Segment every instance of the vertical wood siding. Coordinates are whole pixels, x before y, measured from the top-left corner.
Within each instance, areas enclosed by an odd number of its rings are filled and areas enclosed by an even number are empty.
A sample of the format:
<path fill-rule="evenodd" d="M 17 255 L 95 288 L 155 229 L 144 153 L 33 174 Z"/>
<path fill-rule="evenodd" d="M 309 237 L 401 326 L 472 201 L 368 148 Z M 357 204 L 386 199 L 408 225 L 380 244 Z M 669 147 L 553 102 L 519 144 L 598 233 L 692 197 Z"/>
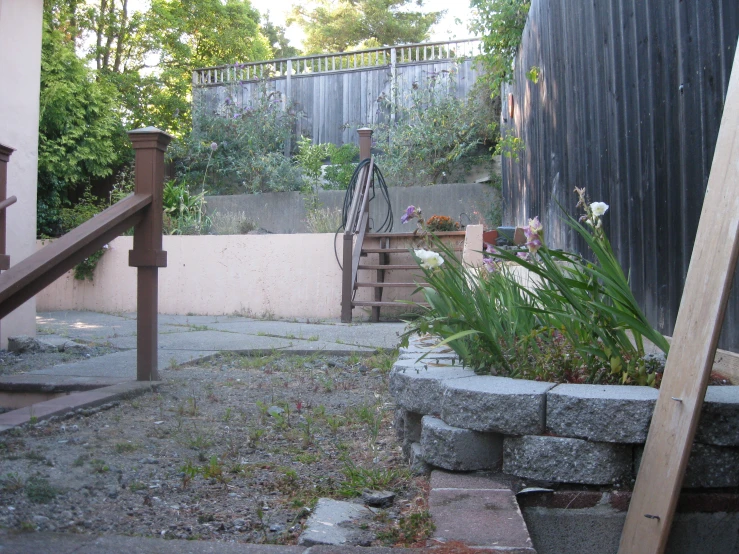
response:
<path fill-rule="evenodd" d="M 739 32 L 739 2 L 735 0 L 680 0 L 660 1 L 622 0 L 533 0 L 516 63 L 514 84 L 504 88 L 504 98 L 512 92 L 516 108 L 512 120 L 504 107 L 501 120 L 502 130 L 522 139 L 526 147 L 517 161 L 503 157 L 504 220 L 509 224 L 524 224 L 536 214 L 543 218 L 548 243 L 553 247 L 584 249 L 560 219 L 559 202 L 571 215 L 575 213 L 574 187 L 587 187 L 590 198 L 611 205 L 604 222 L 619 260 L 630 274 L 632 289 L 654 325 L 664 334 L 672 334 L 699 219 Z M 735 280 L 720 342 L 723 348 L 739 351 L 739 278 Z M 525 78 L 532 65 L 541 68 L 538 84 Z"/>
<path fill-rule="evenodd" d="M 200 69 L 193 73 L 193 111 L 199 113 L 216 111 L 228 97 L 244 106 L 265 90 L 276 91 L 289 108 L 298 114 L 294 137 L 308 136 L 315 142 L 340 144 L 349 143 L 359 144 L 356 129 L 365 126 L 373 126 L 391 117 L 389 106 L 394 96 L 397 106 L 408 106 L 413 85 L 424 87 L 429 79 L 449 70 L 455 73 L 456 95 L 461 98 L 468 97 L 480 71 L 473 55 L 479 52 L 479 39 L 444 43 L 431 43 L 351 53 L 291 59 L 289 94 L 287 60 Z M 397 52 L 397 61 L 394 66 L 391 62 L 391 49 Z M 393 67 L 395 68 L 395 87 L 393 87 Z M 271 76 L 263 80 L 256 77 Z"/>

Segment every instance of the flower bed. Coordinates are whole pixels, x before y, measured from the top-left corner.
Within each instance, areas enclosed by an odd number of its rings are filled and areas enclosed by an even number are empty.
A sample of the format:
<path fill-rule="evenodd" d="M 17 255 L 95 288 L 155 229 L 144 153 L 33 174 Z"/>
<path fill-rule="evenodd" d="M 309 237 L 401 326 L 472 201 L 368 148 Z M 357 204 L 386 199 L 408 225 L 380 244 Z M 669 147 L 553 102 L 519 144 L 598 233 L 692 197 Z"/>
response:
<path fill-rule="evenodd" d="M 477 374 L 458 364 L 457 354 L 446 348 L 433 348 L 433 341 L 412 337 L 408 346 L 402 349 L 390 376 L 390 389 L 399 409 L 398 423 L 403 437 L 404 450 L 417 470 L 422 471 L 430 466 L 459 471 L 495 469 L 520 477 L 548 482 L 593 485 L 629 485 L 635 478 L 658 392 L 655 388 L 642 386 L 559 384 Z M 739 386 L 709 386 L 684 484 L 685 488 L 739 487 Z"/>

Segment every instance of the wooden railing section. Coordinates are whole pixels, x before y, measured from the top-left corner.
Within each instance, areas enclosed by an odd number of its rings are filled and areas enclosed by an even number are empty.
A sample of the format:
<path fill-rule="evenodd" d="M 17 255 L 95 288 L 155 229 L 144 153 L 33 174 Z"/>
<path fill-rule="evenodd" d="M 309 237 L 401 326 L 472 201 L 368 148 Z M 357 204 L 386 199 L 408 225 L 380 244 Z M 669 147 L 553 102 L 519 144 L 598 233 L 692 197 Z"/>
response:
<path fill-rule="evenodd" d="M 371 145 L 372 129 L 358 129 L 360 148 L 360 160 L 370 159 L 358 181 L 359 185 L 353 199 L 347 218 L 343 240 L 342 289 L 342 305 L 341 318 L 342 322 L 351 322 L 352 316 L 352 304 L 355 288 L 364 238 L 369 226 L 369 202 L 373 180 L 374 162 L 371 157 Z"/>
<path fill-rule="evenodd" d="M 138 268 L 137 297 L 137 381 L 158 381 L 158 268 L 166 267 L 167 257 L 162 248 L 162 195 L 164 179 L 164 154 L 172 137 L 157 129 L 151 127 L 128 133 L 135 151 L 135 192 L 7 270 L 0 277 L 0 318 L 4 317 L 80 262 L 134 225 L 134 243 L 129 255 L 129 265 Z M 5 183 L 4 174 L 8 156 L 0 152 L 0 185 Z"/>
<path fill-rule="evenodd" d="M 337 53 L 332 53 L 245 63 L 241 63 L 196 69 L 193 73 L 193 86 L 215 85 L 245 81 L 277 78 L 338 71 L 342 71 L 387 66 L 392 67 L 406 63 L 419 63 L 453 59 L 460 60 L 474 57 L 482 53 L 482 41 L 478 38 L 470 38 L 450 41 L 421 43 Z"/>

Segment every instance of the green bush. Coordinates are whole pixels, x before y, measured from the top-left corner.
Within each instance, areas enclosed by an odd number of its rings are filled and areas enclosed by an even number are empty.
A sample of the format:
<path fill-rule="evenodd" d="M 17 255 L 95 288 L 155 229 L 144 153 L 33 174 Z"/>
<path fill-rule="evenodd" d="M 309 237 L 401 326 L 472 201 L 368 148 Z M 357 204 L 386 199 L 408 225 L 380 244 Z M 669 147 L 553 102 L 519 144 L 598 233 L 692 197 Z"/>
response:
<path fill-rule="evenodd" d="M 490 147 L 495 139 L 488 122 L 496 120 L 493 105 L 487 95 L 473 94 L 467 99 L 456 98 L 455 70 L 445 71 L 429 76 L 426 86 L 413 85 L 406 102 L 399 103 L 396 113 L 396 122 L 389 121 L 378 125 L 375 135 L 377 147 L 383 151 L 376 159 L 389 185 L 404 186 L 433 184 L 445 181 L 454 172 L 478 163 L 491 162 L 486 147 Z M 390 99 L 383 99 L 380 105 L 386 112 L 390 111 Z"/>
<path fill-rule="evenodd" d="M 585 214 L 579 222 L 568 216 L 567 222 L 588 245 L 595 259 L 590 260 L 579 254 L 549 249 L 543 240 L 543 228 L 536 217 L 526 228 L 528 253 L 491 249 L 485 263 L 486 271 L 467 268 L 437 239 L 432 238 L 432 247 L 441 254 L 423 250 L 415 251 L 416 259 L 423 270 L 428 285 L 423 292 L 429 306 L 420 318 L 412 323 L 404 338 L 405 342 L 412 333 L 432 333 L 439 336 L 455 350 L 465 364 L 480 372 L 535 379 L 574 382 L 658 385 L 660 377 L 645 361 L 644 337 L 667 353 L 669 346 L 662 335 L 649 324 L 629 288 L 628 281 L 616 259 L 603 229 L 601 219 L 608 207 L 602 203 L 586 203 L 584 189 L 578 191 Z M 518 265 L 535 277 L 526 283 L 514 272 Z"/>
<path fill-rule="evenodd" d="M 177 178 L 192 191 L 206 190 L 211 194 L 235 194 L 280 191 L 300 190 L 301 178 L 298 169 L 283 155 L 286 142 L 290 138 L 296 115 L 291 109 L 285 109 L 279 92 L 271 90 L 263 83 L 252 98 L 242 104 L 233 93 L 214 111 L 199 110 L 194 118 L 192 134 L 171 147 L 169 155 L 175 161 Z M 215 143 L 216 151 L 211 148 Z"/>

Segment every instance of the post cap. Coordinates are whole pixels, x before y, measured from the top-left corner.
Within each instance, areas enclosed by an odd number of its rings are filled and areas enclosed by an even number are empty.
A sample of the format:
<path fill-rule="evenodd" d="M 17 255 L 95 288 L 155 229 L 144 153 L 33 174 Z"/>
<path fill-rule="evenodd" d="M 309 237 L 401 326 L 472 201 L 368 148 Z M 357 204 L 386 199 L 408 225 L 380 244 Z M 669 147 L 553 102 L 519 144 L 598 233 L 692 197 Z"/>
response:
<path fill-rule="evenodd" d="M 129 131 L 128 135 L 134 149 L 156 148 L 164 151 L 169 143 L 173 140 L 172 136 L 153 126 L 143 128 Z"/>

